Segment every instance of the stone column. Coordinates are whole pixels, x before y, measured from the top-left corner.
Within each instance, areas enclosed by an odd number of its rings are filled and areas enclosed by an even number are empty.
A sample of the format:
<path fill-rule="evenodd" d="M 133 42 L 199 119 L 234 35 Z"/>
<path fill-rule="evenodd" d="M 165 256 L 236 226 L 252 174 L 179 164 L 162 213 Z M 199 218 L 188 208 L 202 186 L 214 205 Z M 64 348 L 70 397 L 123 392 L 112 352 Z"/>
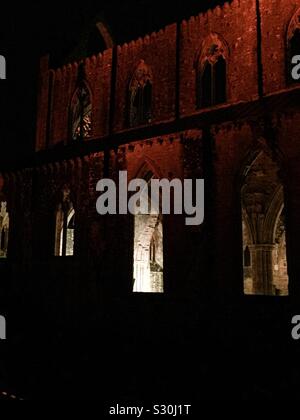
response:
<path fill-rule="evenodd" d="M 250 247 L 251 253 L 252 262 L 253 284 L 253 293 L 259 295 L 274 295 L 273 284 L 273 251 L 275 248 L 275 244 L 255 244 Z"/>

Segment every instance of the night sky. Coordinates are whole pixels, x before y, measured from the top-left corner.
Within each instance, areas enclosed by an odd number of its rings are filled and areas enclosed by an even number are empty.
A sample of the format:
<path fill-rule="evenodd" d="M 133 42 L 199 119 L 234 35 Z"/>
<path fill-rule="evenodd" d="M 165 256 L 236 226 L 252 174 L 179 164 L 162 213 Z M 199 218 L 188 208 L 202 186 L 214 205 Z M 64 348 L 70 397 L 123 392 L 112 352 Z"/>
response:
<path fill-rule="evenodd" d="M 50 54 L 51 60 L 51 66 L 56 67 L 79 57 L 86 53 L 83 40 L 91 33 L 95 23 L 102 20 L 109 28 L 115 44 L 123 43 L 160 29 L 167 24 L 189 17 L 217 4 L 224 3 L 219 0 L 177 0 L 172 2 L 157 0 L 102 0 L 98 1 L 84 0 L 77 5 L 75 2 L 27 2 L 21 5 L 13 2 L 4 6 L 6 10 L 1 12 L 0 23 L 0 54 L 5 56 L 7 61 L 7 80 L 0 83 L 0 107 L 1 111 L 0 126 L 0 143 L 1 149 L 0 164 L 17 160 L 32 152 L 35 139 L 35 120 L 37 89 L 37 73 L 39 58 L 44 54 Z M 103 42 L 99 37 L 99 50 L 103 49 Z M 97 48 L 97 40 L 93 39 L 93 49 Z"/>

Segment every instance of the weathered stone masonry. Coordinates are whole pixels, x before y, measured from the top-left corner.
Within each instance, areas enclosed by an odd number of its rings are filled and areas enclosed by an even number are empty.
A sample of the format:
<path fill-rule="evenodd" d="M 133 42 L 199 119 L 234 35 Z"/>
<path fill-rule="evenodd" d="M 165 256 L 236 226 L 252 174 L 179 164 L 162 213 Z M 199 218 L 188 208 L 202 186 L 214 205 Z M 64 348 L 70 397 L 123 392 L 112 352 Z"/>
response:
<path fill-rule="evenodd" d="M 182 216 L 164 218 L 164 262 L 165 292 L 172 295 L 219 296 L 241 296 L 243 292 L 243 258 L 241 192 L 247 171 L 261 153 L 265 153 L 278 166 L 280 181 L 283 185 L 286 228 L 287 256 L 290 296 L 300 298 L 300 263 L 297 257 L 300 231 L 299 212 L 300 201 L 299 138 L 299 85 L 289 86 L 286 79 L 287 30 L 300 5 L 300 0 L 261 0 L 259 11 L 255 0 L 236 0 L 179 24 L 170 25 L 158 32 L 84 60 L 85 79 L 92 96 L 91 135 L 83 141 L 75 142 L 70 139 L 70 105 L 76 86 L 80 63 L 74 63 L 55 70 L 48 68 L 48 58 L 41 59 L 38 101 L 36 152 L 33 162 L 16 171 L 4 168 L 1 200 L 7 200 L 10 214 L 9 260 L 21 271 L 35 262 L 34 269 L 43 273 L 47 284 L 55 283 L 55 269 L 75 279 L 75 289 L 67 280 L 63 296 L 74 295 L 73 308 L 76 303 L 96 299 L 92 292 L 99 289 L 105 294 L 125 295 L 132 292 L 133 260 L 133 219 L 126 216 L 100 217 L 96 212 L 96 182 L 103 177 L 117 177 L 118 171 L 127 169 L 131 178 L 144 176 L 149 172 L 160 178 L 204 177 L 206 181 L 206 216 L 204 225 L 199 228 L 186 228 Z M 216 34 L 227 48 L 227 102 L 204 110 L 197 107 L 197 71 L 202 49 L 211 34 Z M 149 125 L 128 128 L 128 86 L 135 71 L 142 59 L 153 73 L 152 118 Z M 55 208 L 65 185 L 71 189 L 76 214 L 76 225 L 74 257 L 67 262 L 53 258 L 55 223 Z"/>

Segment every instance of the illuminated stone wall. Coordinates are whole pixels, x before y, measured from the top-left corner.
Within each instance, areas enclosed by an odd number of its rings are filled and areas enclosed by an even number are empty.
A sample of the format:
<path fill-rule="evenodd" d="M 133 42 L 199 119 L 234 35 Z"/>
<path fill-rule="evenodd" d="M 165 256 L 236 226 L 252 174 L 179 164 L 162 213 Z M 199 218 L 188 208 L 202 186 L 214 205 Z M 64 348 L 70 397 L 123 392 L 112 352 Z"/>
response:
<path fill-rule="evenodd" d="M 59 69 L 48 69 L 48 59 L 41 60 L 41 74 L 38 94 L 37 151 L 43 151 L 32 158 L 25 169 L 8 169 L 3 173 L 10 218 L 9 254 L 18 262 L 43 261 L 47 267 L 51 266 L 55 239 L 55 213 L 61 192 L 66 184 L 70 188 L 76 216 L 76 228 L 74 238 L 74 258 L 68 264 L 71 273 L 82 281 L 91 281 L 91 291 L 100 288 L 103 294 L 122 295 L 132 293 L 134 274 L 135 222 L 132 216 L 100 217 L 96 211 L 96 184 L 103 176 L 117 180 L 119 170 L 127 170 L 129 179 L 146 178 L 150 172 L 159 178 L 204 178 L 206 186 L 205 201 L 205 222 L 201 227 L 187 228 L 182 216 L 169 216 L 163 219 L 163 251 L 159 245 L 158 265 L 163 267 L 164 291 L 179 296 L 225 297 L 242 296 L 244 292 L 243 253 L 246 243 L 250 250 L 252 266 L 246 268 L 250 281 L 245 291 L 251 293 L 259 290 L 251 271 L 261 254 L 267 255 L 273 280 L 264 285 L 260 293 L 275 294 L 273 286 L 282 294 L 287 294 L 287 275 L 289 279 L 289 292 L 300 297 L 300 260 L 298 254 L 300 232 L 299 211 L 300 203 L 299 170 L 300 150 L 298 139 L 300 135 L 299 87 L 295 86 L 292 93 L 285 83 L 285 40 L 290 21 L 300 5 L 300 1 L 261 1 L 262 25 L 262 60 L 264 93 L 272 93 L 258 102 L 257 10 L 255 1 L 235 0 L 177 25 L 171 25 L 156 33 L 85 60 L 85 77 L 92 94 L 92 130 L 90 139 L 80 143 L 72 142 L 69 137 L 69 106 L 76 87 L 79 66 L 76 62 Z M 200 51 L 207 37 L 216 34 L 222 39 L 228 59 L 228 104 L 198 111 L 196 97 L 197 67 Z M 142 59 L 151 70 L 153 83 L 153 121 L 144 127 L 129 128 L 126 121 L 128 113 L 127 90 L 134 72 Z M 243 244 L 242 215 L 242 190 L 247 198 L 243 214 L 248 213 L 253 230 L 262 220 L 267 220 L 267 207 L 261 196 L 274 196 L 274 186 L 281 184 L 285 216 L 285 234 L 262 240 L 247 233 Z M 260 153 L 267 157 L 250 181 L 252 163 Z M 153 282 L 161 283 L 161 272 L 152 266 Z M 274 234 L 276 222 L 271 226 L 265 226 L 263 231 Z M 81 265 L 83 272 L 70 268 L 72 263 Z M 146 242 L 147 256 L 150 243 L 149 237 Z M 263 246 L 253 252 L 253 245 Z M 256 181 L 266 178 L 263 184 Z"/>

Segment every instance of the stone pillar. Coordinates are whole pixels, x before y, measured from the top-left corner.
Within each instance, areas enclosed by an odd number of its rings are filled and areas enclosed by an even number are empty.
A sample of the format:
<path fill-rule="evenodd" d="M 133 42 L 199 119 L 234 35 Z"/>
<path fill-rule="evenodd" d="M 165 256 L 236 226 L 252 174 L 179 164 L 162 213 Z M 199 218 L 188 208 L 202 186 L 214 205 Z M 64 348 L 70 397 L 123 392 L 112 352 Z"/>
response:
<path fill-rule="evenodd" d="M 273 252 L 275 248 L 275 244 L 255 244 L 250 247 L 252 260 L 253 286 L 253 294 L 270 295 L 274 295 L 273 284 Z"/>

